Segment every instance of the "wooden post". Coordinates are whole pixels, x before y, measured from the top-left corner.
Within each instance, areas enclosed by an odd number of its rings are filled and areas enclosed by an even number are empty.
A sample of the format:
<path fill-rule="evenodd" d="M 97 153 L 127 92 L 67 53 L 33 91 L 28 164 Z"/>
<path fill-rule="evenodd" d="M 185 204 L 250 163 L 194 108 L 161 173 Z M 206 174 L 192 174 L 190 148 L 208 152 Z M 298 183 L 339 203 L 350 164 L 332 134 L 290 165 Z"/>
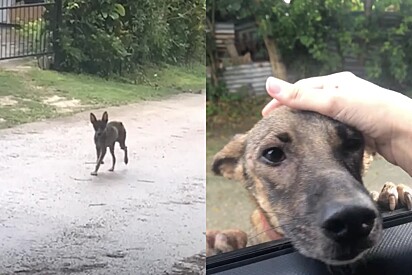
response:
<path fill-rule="evenodd" d="M 266 35 L 265 34 L 264 39 L 265 45 L 267 49 L 272 69 L 273 75 L 277 78 L 287 81 L 287 74 L 286 69 L 284 65 L 281 60 L 281 59 L 276 43 L 273 38 L 271 38 Z"/>

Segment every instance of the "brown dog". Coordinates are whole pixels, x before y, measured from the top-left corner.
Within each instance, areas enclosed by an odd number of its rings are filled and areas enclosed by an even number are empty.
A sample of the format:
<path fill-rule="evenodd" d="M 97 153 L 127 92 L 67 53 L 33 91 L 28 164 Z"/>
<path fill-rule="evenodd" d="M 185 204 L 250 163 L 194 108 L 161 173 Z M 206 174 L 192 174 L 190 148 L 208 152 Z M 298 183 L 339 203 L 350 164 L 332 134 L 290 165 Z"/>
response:
<path fill-rule="evenodd" d="M 90 115 L 90 120 L 92 124 L 95 131 L 94 140 L 96 148 L 97 159 L 96 164 L 95 170 L 90 175 L 96 176 L 99 168 L 102 163 L 108 147 L 112 156 L 112 166 L 108 171 L 114 171 L 116 160 L 114 152 L 115 143 L 117 142 L 120 144 L 120 148 L 124 151 L 124 161 L 126 165 L 128 162 L 127 147 L 125 143 L 126 135 L 126 131 L 124 126 L 122 122 L 112 121 L 108 123 L 108 113 L 104 112 L 101 120 L 97 120 L 95 115 L 92 112 Z"/>
<path fill-rule="evenodd" d="M 347 264 L 356 261 L 371 247 L 379 241 L 382 231 L 382 222 L 380 212 L 362 182 L 362 174 L 370 164 L 373 156 L 365 152 L 364 140 L 361 133 L 354 129 L 341 123 L 316 113 L 292 110 L 286 107 L 280 107 L 257 123 L 248 133 L 235 136 L 214 158 L 212 168 L 215 174 L 243 182 L 257 208 L 252 215 L 251 221 L 255 228 L 256 243 L 288 237 L 299 252 L 309 257 L 317 259 L 331 265 Z M 404 185 L 396 191 L 400 204 L 406 205 L 411 193 Z M 384 188 L 375 200 L 381 199 L 383 205 L 390 205 L 388 191 Z M 238 232 L 222 232 L 227 239 L 242 238 Z M 207 254 L 212 255 L 221 252 L 211 244 Z M 211 236 L 213 231 L 207 231 Z"/>

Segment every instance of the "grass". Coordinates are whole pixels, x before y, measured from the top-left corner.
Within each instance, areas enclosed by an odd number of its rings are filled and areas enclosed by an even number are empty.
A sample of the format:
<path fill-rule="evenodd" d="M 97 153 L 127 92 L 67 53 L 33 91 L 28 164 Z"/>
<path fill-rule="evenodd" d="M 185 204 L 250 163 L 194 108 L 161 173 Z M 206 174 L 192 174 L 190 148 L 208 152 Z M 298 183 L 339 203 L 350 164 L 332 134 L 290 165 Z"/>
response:
<path fill-rule="evenodd" d="M 233 95 L 221 99 L 218 103 L 207 102 L 207 129 L 206 152 L 206 178 L 207 186 L 206 190 L 207 212 L 206 223 L 208 229 L 219 229 L 238 228 L 248 233 L 251 229 L 248 217 L 252 213 L 254 206 L 250 201 L 247 193 L 245 189 L 239 182 L 228 180 L 223 177 L 214 175 L 211 170 L 211 166 L 212 160 L 215 154 L 224 147 L 235 134 L 247 132 L 261 117 L 261 111 L 264 106 L 270 99 L 268 96 L 258 96 L 254 97 L 246 96 L 231 96 Z M 227 209 L 236 209 L 236 211 L 230 211 Z"/>
<path fill-rule="evenodd" d="M 261 111 L 263 108 L 270 100 L 269 96 L 263 95 L 265 96 L 252 96 L 230 97 L 222 99 L 218 103 L 207 102 L 207 129 L 213 133 L 220 133 L 222 128 L 226 132 L 230 132 L 242 130 L 246 130 L 261 118 Z"/>
<path fill-rule="evenodd" d="M 145 73 L 146 77 L 157 85 L 161 86 L 165 86 L 169 88 L 173 88 L 182 90 L 195 89 L 200 89 L 205 87 L 206 83 L 206 68 L 202 65 L 196 64 L 189 66 L 184 67 L 166 66 L 165 70 L 159 72 L 158 68 L 146 68 Z M 203 80 L 199 82 L 199 78 L 202 78 Z"/>
<path fill-rule="evenodd" d="M 217 180 L 212 174 L 209 167 L 214 155 L 236 134 L 248 131 L 261 117 L 261 110 L 270 99 L 268 96 L 244 96 L 237 98 L 226 98 L 221 100 L 217 103 L 207 102 L 207 129 L 206 152 L 207 164 L 209 165 L 207 169 L 207 176 Z"/>
<path fill-rule="evenodd" d="M 24 123 L 66 115 L 92 108 L 123 105 L 144 100 L 150 100 L 161 99 L 186 90 L 198 90 L 205 87 L 205 65 L 196 65 L 191 68 L 184 67 L 168 66 L 156 70 L 152 67 L 145 72 L 147 82 L 143 84 L 132 84 L 125 81 L 115 80 L 106 80 L 98 77 L 65 73 L 60 73 L 53 71 L 45 71 L 33 68 L 17 71 L 0 70 L 0 129 Z M 56 106 L 44 102 L 44 100 L 54 96 L 58 96 L 68 100 L 77 99 L 81 105 L 67 112 L 63 112 Z M 11 99 L 14 104 L 5 105 L 5 99 Z"/>

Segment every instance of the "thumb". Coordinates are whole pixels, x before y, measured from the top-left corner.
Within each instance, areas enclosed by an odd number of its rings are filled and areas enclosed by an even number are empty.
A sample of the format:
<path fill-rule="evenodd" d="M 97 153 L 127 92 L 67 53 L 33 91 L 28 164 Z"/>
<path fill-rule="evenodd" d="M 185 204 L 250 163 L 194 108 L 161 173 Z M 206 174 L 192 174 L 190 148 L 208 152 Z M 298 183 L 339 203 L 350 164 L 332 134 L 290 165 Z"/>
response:
<path fill-rule="evenodd" d="M 317 112 L 329 116 L 334 117 L 340 110 L 337 105 L 336 97 L 337 93 L 335 89 L 314 89 L 314 88 L 291 84 L 282 80 L 277 79 L 273 77 L 269 77 L 266 83 L 266 87 L 268 94 L 278 101 L 280 105 L 285 105 L 291 108 Z"/>

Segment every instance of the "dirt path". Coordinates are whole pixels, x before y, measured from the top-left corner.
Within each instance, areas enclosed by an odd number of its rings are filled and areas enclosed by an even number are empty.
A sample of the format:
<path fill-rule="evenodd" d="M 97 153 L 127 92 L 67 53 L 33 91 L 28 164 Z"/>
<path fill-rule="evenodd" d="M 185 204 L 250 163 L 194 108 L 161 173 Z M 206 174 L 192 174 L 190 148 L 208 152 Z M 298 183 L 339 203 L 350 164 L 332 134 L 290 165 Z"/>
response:
<path fill-rule="evenodd" d="M 205 219 L 205 95 L 184 94 L 159 102 L 152 102 L 108 109 L 110 118 L 123 121 L 128 131 L 127 145 L 129 150 L 129 166 L 122 164 L 123 152 L 116 147 L 117 167 L 113 173 L 107 171 L 111 163 L 111 157 L 107 155 L 97 177 L 90 176 L 95 160 L 95 151 L 93 143 L 93 131 L 89 120 L 89 113 L 81 113 L 69 118 L 23 125 L 15 128 L 0 131 L 0 143 L 2 152 L 0 156 L 0 274 L 59 274 L 63 273 L 90 274 L 199 274 L 203 264 Z"/>

